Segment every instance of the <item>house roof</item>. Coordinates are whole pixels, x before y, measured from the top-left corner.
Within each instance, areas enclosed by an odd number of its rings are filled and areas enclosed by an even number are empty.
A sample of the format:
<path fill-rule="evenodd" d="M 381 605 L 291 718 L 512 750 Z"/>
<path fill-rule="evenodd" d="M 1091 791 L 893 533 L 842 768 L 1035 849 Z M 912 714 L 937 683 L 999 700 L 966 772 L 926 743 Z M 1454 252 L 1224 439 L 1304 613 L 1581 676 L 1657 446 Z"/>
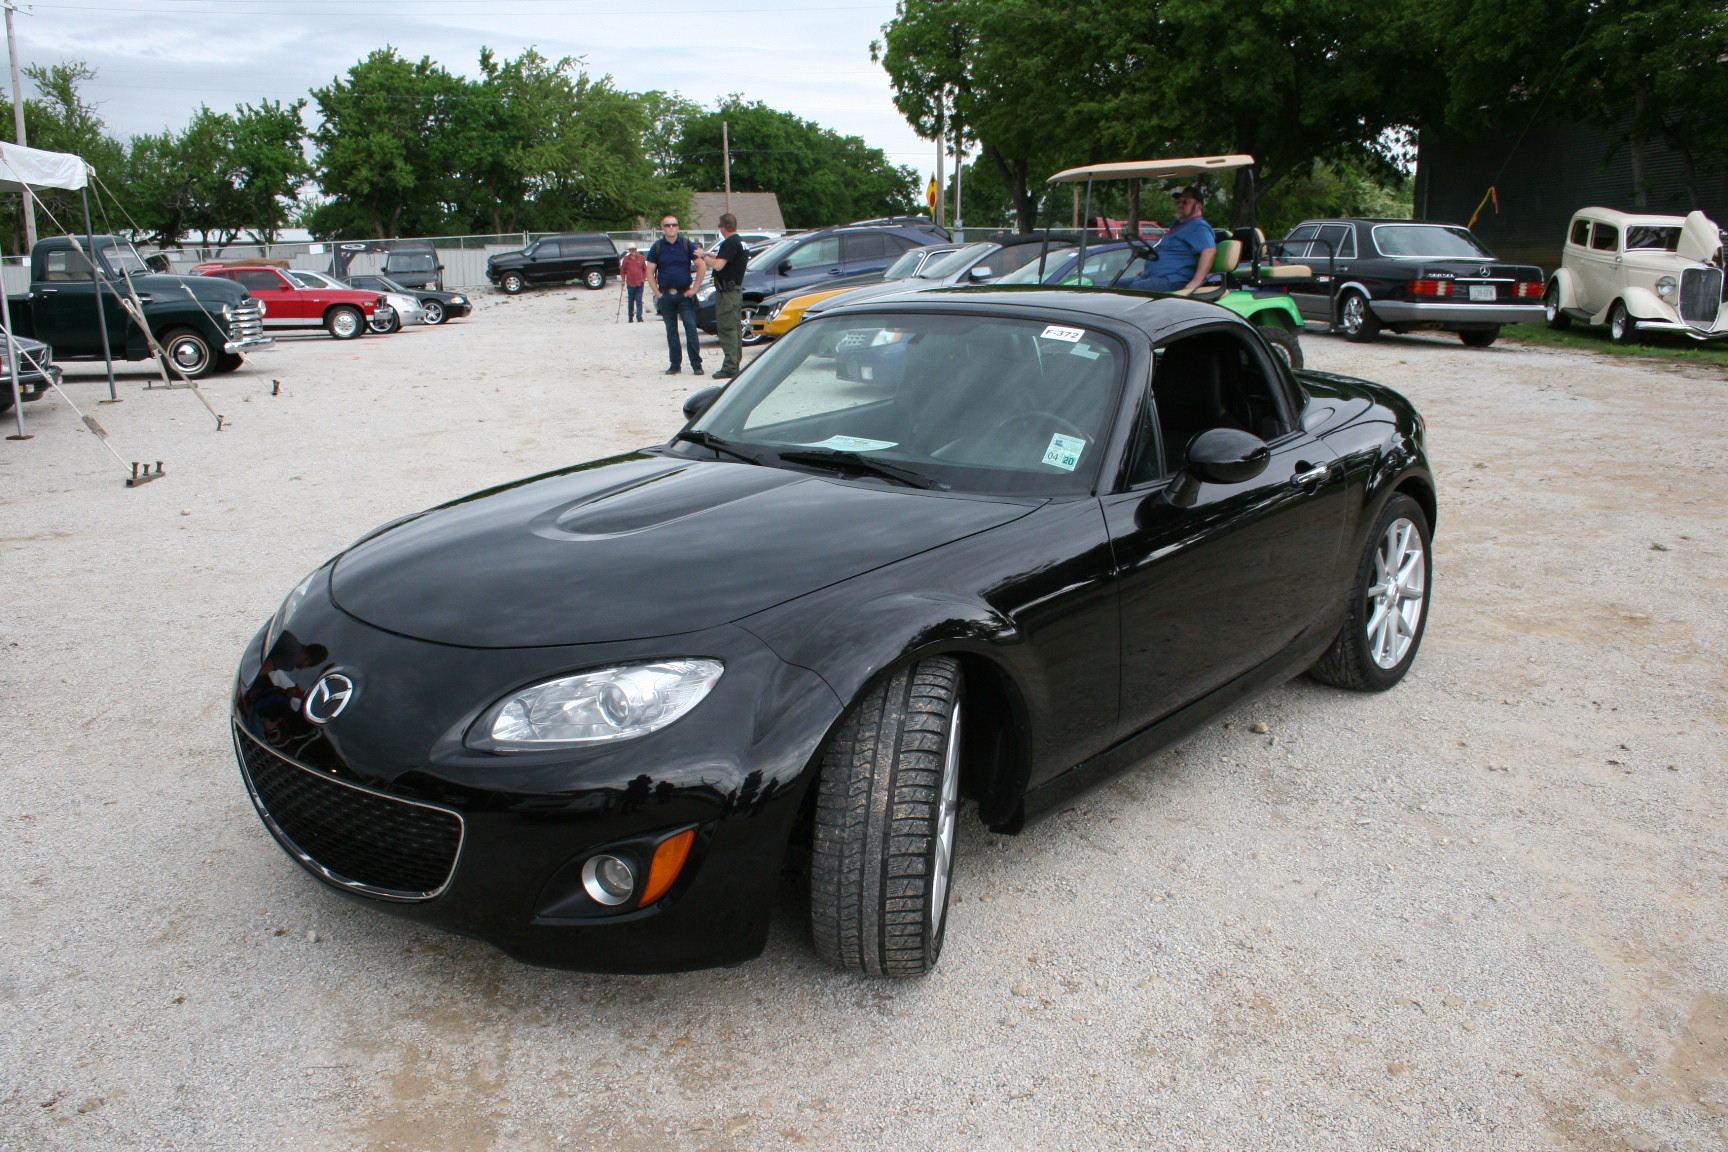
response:
<path fill-rule="evenodd" d="M 731 212 L 737 217 L 740 231 L 764 230 L 782 231 L 786 228 L 776 194 L 772 192 L 743 192 L 735 191 L 730 194 Z M 718 229 L 718 217 L 726 212 L 727 197 L 724 192 L 696 192 L 694 196 L 694 218 L 687 226 L 692 231 L 712 231 Z"/>

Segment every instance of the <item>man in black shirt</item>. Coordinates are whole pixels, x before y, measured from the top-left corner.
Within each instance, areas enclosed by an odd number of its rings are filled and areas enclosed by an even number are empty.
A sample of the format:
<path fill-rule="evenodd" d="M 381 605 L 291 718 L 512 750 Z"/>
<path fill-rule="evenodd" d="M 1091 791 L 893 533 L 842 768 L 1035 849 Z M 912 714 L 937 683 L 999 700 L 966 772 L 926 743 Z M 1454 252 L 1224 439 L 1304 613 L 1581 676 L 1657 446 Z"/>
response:
<path fill-rule="evenodd" d="M 739 372 L 742 350 L 741 314 L 742 310 L 742 282 L 749 256 L 737 234 L 737 220 L 732 213 L 721 214 L 718 222 L 723 240 L 704 258 L 715 286 L 716 332 L 723 351 L 723 364 L 712 376 L 716 379 L 729 379 Z"/>

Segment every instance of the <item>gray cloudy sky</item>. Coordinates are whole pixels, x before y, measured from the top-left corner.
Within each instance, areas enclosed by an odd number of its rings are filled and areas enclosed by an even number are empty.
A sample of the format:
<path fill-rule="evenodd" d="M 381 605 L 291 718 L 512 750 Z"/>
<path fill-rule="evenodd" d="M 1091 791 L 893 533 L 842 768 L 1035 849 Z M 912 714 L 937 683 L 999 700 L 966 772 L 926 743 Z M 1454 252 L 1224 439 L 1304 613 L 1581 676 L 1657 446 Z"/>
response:
<path fill-rule="evenodd" d="M 410 58 L 429 56 L 453 72 L 473 75 L 482 45 L 507 58 L 532 45 L 549 57 L 582 56 L 592 76 L 610 74 L 626 90 L 669 89 L 705 104 L 736 91 L 885 149 L 893 162 L 912 165 L 927 177 L 933 166 L 933 146 L 917 138 L 892 106 L 886 73 L 869 59 L 868 45 L 894 13 L 893 0 L 741 0 L 705 4 L 689 0 L 187 0 L 45 0 L 22 6 L 14 18 L 21 62 L 85 61 L 100 73 L 88 91 L 117 136 L 182 127 L 201 102 L 221 111 L 262 98 L 292 100 L 329 81 L 374 48 L 391 45 Z"/>

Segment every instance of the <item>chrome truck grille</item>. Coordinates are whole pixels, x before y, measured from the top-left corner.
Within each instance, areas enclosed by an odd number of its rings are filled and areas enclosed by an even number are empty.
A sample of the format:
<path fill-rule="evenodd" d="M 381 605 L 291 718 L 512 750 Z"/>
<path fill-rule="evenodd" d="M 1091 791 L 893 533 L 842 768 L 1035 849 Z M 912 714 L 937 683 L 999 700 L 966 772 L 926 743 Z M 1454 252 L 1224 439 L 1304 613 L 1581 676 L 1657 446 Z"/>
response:
<path fill-rule="evenodd" d="M 1685 322 L 1696 327 L 1708 328 L 1714 326 L 1723 298 L 1724 273 L 1720 268 L 1687 268 L 1682 274 L 1680 289 L 1679 312 Z"/>
<path fill-rule="evenodd" d="M 244 304 L 230 307 L 228 327 L 230 340 L 236 343 L 262 337 L 264 333 L 263 317 L 264 313 L 264 305 L 255 299 L 248 299 Z"/>

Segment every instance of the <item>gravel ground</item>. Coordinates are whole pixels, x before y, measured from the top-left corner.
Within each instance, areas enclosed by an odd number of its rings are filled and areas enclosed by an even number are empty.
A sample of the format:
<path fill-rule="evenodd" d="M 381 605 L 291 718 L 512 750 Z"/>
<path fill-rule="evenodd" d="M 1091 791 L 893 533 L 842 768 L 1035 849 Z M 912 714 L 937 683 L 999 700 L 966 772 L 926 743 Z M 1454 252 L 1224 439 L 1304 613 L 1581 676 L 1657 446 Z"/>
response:
<path fill-rule="evenodd" d="M 726 1150 L 731 1149 L 1721 1149 L 1728 1141 L 1728 942 L 1724 942 L 1728 574 L 1722 504 L 1724 373 L 1506 345 L 1483 351 L 1414 336 L 1361 347 L 1309 334 L 1310 363 L 1398 385 L 1423 408 L 1442 489 L 1432 620 L 1415 672 L 1392 694 L 1362 697 L 1298 681 L 1195 735 L 1015 839 L 964 831 L 947 950 L 938 973 L 917 983 L 877 982 L 827 970 L 812 956 L 797 907 L 786 906 L 764 958 L 734 970 L 630 979 L 533 970 L 474 943 L 356 906 L 320 888 L 276 849 L 245 800 L 226 733 L 225 693 L 241 647 L 303 573 L 377 523 L 486 485 L 664 438 L 692 378 L 664 378 L 660 328 L 617 324 L 612 294 L 551 290 L 484 301 L 473 319 L 350 343 L 298 336 L 206 389 L 231 426 L 220 434 L 188 391 L 142 390 L 148 373 L 126 371 L 122 405 L 98 408 L 99 376 L 81 369 L 67 390 L 103 422 L 123 456 L 166 460 L 167 478 L 135 490 L 58 396 L 26 409 L 35 440 L 0 446 L 0 549 L 12 594 L 0 612 L 0 709 L 7 783 L 0 804 L 0 1149 Z"/>

